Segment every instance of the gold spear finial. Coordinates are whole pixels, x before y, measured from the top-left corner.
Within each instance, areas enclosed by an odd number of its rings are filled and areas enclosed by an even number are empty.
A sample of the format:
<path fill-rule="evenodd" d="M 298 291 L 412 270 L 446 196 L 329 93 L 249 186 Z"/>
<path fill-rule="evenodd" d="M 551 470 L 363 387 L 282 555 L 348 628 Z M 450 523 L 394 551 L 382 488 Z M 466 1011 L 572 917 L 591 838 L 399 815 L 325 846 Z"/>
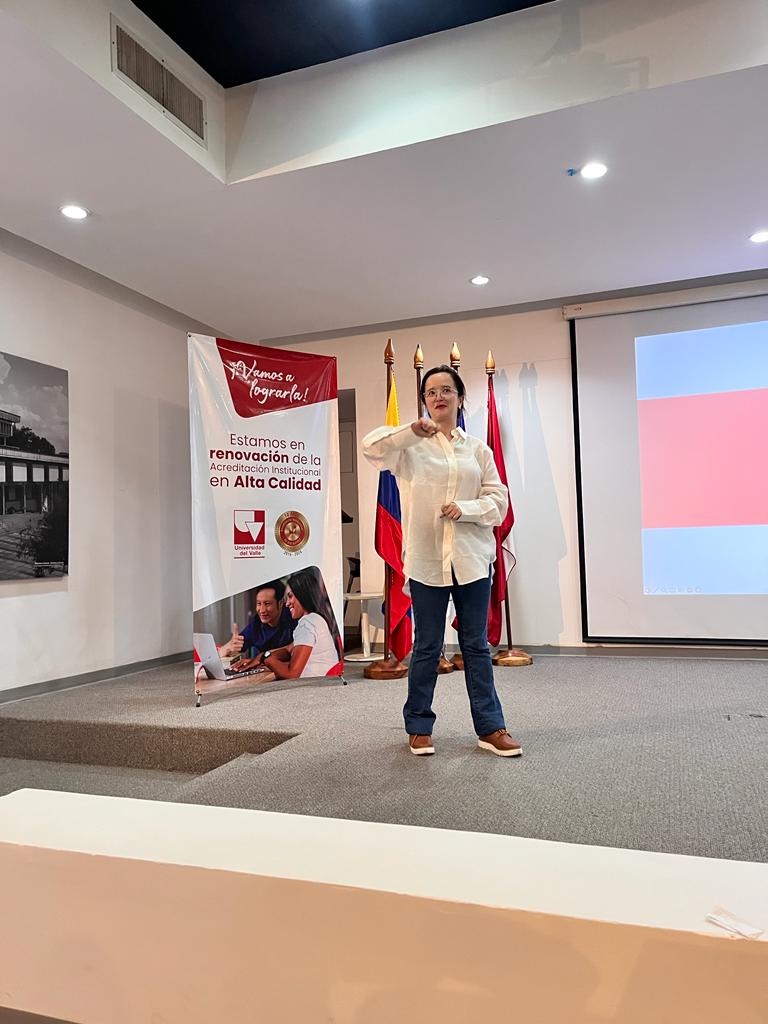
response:
<path fill-rule="evenodd" d="M 453 369 L 459 369 L 461 362 L 461 354 L 457 344 L 454 340 L 450 354 L 450 364 Z"/>
<path fill-rule="evenodd" d="M 395 358 L 395 354 L 394 349 L 391 338 L 389 338 L 386 345 L 384 355 L 384 363 L 390 365 L 394 364 Z"/>
<path fill-rule="evenodd" d="M 420 344 L 418 344 L 414 356 L 414 369 L 422 369 L 424 365 L 424 355 L 422 350 Z"/>
<path fill-rule="evenodd" d="M 489 376 L 495 374 L 496 368 L 496 363 L 491 350 L 489 350 L 486 360 L 485 365 L 486 372 Z"/>

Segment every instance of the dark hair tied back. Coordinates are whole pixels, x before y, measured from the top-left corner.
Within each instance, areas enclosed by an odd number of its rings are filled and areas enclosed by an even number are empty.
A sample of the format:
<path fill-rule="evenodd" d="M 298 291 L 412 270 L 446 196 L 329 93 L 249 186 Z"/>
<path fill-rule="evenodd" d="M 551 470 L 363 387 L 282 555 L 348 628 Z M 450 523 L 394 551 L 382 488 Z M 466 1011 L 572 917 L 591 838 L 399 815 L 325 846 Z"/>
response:
<path fill-rule="evenodd" d="M 444 364 L 429 369 L 422 378 L 421 387 L 421 399 L 423 404 L 426 404 L 426 398 L 427 382 L 430 376 L 440 373 L 444 373 L 449 374 L 452 378 L 460 399 L 463 400 L 466 395 L 466 391 L 465 386 L 458 372 L 453 367 Z"/>

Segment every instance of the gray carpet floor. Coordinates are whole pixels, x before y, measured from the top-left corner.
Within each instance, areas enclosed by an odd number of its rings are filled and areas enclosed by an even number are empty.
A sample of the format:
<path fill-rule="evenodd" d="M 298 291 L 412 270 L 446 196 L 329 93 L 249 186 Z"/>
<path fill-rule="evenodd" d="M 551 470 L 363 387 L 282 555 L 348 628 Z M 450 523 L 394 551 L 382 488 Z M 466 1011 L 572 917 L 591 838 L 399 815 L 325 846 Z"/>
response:
<path fill-rule="evenodd" d="M 336 683 L 275 684 L 208 698 L 202 709 L 194 709 L 190 665 L 179 665 L 3 705 L 0 717 L 103 723 L 108 743 L 110 722 L 159 725 L 169 728 L 239 729 L 296 735 L 262 754 L 244 754 L 202 775 L 0 758 L 0 794 L 26 786 L 498 833 L 554 840 L 745 860 L 768 861 L 768 665 L 763 661 L 677 658 L 541 656 L 528 668 L 496 669 L 496 678 L 509 729 L 524 744 L 523 758 L 503 759 L 476 749 L 462 673 L 439 677 L 436 701 L 435 757 L 415 758 L 406 749 L 401 716 L 407 681 L 364 681 L 360 666 L 349 666 L 347 687 Z"/>

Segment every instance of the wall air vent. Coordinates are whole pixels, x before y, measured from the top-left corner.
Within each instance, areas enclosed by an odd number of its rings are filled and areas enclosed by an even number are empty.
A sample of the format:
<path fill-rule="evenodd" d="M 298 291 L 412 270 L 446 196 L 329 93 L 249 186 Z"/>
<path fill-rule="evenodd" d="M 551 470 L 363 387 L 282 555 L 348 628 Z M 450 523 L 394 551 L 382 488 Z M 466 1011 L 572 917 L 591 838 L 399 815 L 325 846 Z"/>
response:
<path fill-rule="evenodd" d="M 112 22 L 112 68 L 114 73 L 125 81 L 149 100 L 180 128 L 202 145 L 207 145 L 206 133 L 205 103 L 203 98 L 187 86 L 168 66 L 164 58 L 158 58 L 134 38 L 113 17 Z"/>

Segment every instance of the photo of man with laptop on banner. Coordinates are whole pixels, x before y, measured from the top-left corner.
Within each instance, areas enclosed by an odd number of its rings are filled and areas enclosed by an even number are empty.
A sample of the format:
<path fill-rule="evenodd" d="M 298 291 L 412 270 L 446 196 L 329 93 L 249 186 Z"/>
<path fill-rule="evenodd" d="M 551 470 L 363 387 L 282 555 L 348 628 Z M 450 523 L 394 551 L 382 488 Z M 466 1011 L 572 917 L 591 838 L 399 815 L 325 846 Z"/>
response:
<path fill-rule="evenodd" d="M 204 692 L 256 683 L 341 676 L 343 671 L 342 606 L 341 524 L 336 361 L 332 358 L 200 336 L 189 335 L 189 355 L 193 526 L 193 585 L 195 684 L 198 707 Z"/>
<path fill-rule="evenodd" d="M 255 612 L 242 631 L 234 621 L 231 636 L 218 646 L 213 633 L 205 632 L 206 620 L 222 616 L 222 605 L 230 606 L 229 600 L 196 613 L 194 638 L 196 659 L 203 664 L 209 678 L 224 679 L 258 674 L 262 683 L 264 673 L 270 673 L 272 678 L 306 678 L 338 674 L 342 667 L 343 650 L 339 630 L 320 571 L 315 565 L 289 576 L 286 580 L 274 580 L 255 588 Z"/>

